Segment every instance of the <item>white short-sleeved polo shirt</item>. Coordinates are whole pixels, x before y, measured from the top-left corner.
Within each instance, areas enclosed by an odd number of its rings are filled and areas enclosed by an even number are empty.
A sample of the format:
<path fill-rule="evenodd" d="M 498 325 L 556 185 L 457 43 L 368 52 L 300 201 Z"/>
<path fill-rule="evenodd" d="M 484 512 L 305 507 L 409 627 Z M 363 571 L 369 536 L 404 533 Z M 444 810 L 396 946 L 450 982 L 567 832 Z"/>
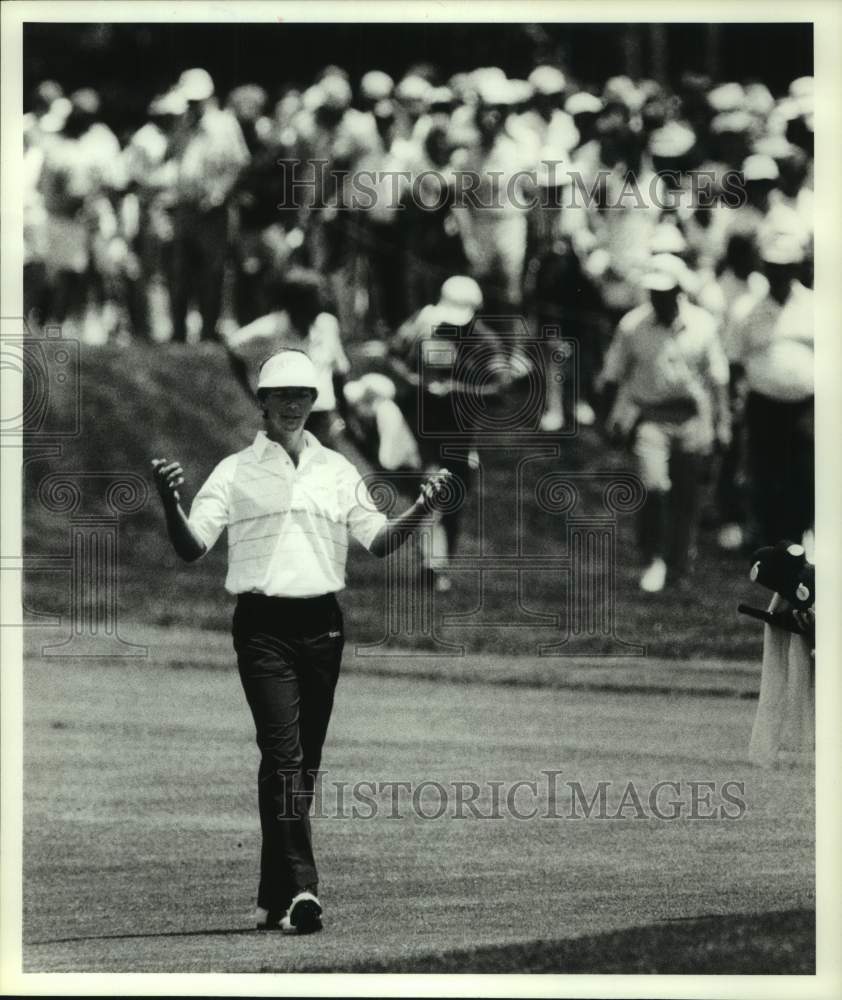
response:
<path fill-rule="evenodd" d="M 322 446 L 308 431 L 297 468 L 283 447 L 269 439 L 261 429 L 250 446 L 219 463 L 198 492 L 190 509 L 189 524 L 209 551 L 223 530 L 228 528 L 228 570 L 225 587 L 231 594 L 252 593 L 286 597 L 312 597 L 344 589 L 349 534 L 368 549 L 387 519 L 375 505 L 357 469 L 340 454 Z"/>

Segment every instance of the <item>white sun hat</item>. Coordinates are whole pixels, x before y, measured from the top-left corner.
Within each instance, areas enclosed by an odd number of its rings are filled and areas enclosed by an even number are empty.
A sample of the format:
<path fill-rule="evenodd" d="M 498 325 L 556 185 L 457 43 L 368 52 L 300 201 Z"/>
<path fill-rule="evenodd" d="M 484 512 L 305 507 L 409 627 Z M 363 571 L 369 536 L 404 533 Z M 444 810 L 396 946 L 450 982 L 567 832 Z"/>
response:
<path fill-rule="evenodd" d="M 269 357 L 263 364 L 259 372 L 258 389 L 287 388 L 297 387 L 309 388 L 318 392 L 319 387 L 316 370 L 309 356 L 299 350 L 283 350 Z"/>

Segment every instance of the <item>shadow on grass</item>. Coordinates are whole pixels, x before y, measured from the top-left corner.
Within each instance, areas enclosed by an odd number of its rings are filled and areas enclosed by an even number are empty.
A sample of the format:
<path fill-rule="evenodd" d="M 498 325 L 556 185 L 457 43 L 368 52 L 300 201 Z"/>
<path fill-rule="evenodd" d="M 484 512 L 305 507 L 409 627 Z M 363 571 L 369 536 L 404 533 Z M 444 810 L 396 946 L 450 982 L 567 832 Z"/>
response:
<path fill-rule="evenodd" d="M 37 941 L 24 942 L 24 947 L 33 947 L 56 944 L 63 944 L 90 941 L 126 940 L 157 938 L 207 936 L 247 935 L 267 933 L 252 928 L 213 928 L 197 930 L 179 931 L 163 931 L 143 933 L 108 934 L 45 939 Z"/>
<path fill-rule="evenodd" d="M 359 963 L 341 967 L 314 967 L 307 971 L 320 972 L 453 974 L 458 973 L 686 974 L 722 975 L 735 974 L 815 975 L 815 911 L 794 910 L 773 913 L 684 918 L 666 923 L 565 940 L 540 940 L 501 946 L 491 946 L 397 960 Z"/>

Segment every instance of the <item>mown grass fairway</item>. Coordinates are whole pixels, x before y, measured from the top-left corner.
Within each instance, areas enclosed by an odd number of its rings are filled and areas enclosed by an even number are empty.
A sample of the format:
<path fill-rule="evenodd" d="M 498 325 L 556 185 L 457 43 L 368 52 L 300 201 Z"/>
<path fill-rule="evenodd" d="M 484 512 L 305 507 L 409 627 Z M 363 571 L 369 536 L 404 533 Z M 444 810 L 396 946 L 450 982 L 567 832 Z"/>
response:
<path fill-rule="evenodd" d="M 749 921 L 738 934 L 706 923 L 699 936 L 686 933 L 686 918 L 813 908 L 814 788 L 808 769 L 759 772 L 743 762 L 755 705 L 752 700 L 435 683 L 429 680 L 359 675 L 351 662 L 340 686 L 324 760 L 328 781 L 476 781 L 485 789 L 476 803 L 487 813 L 490 801 L 485 782 L 540 779 L 542 770 L 556 769 L 591 792 L 599 781 L 607 781 L 610 813 L 630 780 L 645 795 L 657 781 L 681 781 L 684 816 L 671 822 L 649 818 L 591 819 L 420 819 L 406 808 L 402 819 L 388 819 L 390 799 L 380 800 L 377 817 L 314 820 L 326 916 L 325 933 L 302 940 L 250 931 L 258 847 L 255 779 L 258 753 L 236 670 L 164 667 L 162 651 L 152 644 L 149 660 L 88 664 L 30 657 L 25 669 L 25 971 L 101 971 L 240 972 L 352 969 L 362 964 L 399 971 L 419 968 L 425 955 L 454 971 L 449 955 L 461 950 L 463 971 L 489 967 L 489 959 L 469 949 L 563 939 L 678 920 L 666 938 L 605 947 L 604 971 L 638 971 L 657 940 L 671 941 L 659 972 L 681 971 L 686 946 L 695 956 L 694 972 L 765 971 L 774 951 L 777 971 L 807 971 L 811 936 L 799 916 L 795 950 L 779 951 L 792 929 L 786 922 L 767 921 L 756 934 Z M 744 781 L 747 810 L 741 819 L 689 819 L 688 781 Z M 543 963 L 524 959 L 524 951 L 502 951 L 498 971 L 565 971 L 573 946 L 540 946 Z M 205 643 L 216 650 L 221 637 L 209 633 Z M 569 802 L 559 798 L 555 812 L 569 813 Z M 721 946 L 702 947 L 705 933 Z M 432 813 L 438 798 L 423 799 Z M 535 802 L 518 798 L 524 812 Z"/>

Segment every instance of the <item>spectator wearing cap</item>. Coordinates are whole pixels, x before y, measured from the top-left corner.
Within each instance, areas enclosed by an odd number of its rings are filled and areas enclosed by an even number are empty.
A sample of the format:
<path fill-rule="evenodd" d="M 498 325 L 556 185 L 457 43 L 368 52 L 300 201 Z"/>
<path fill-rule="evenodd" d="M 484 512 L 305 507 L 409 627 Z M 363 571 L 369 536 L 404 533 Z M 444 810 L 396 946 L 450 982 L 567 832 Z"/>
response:
<path fill-rule="evenodd" d="M 746 199 L 744 204 L 731 211 L 728 228 L 729 234 L 740 233 L 752 237 L 759 245 L 764 233 L 786 231 L 797 235 L 804 251 L 810 240 L 810 232 L 803 223 L 795 209 L 776 194 L 780 175 L 777 164 L 771 156 L 755 153 L 746 158 L 742 166 L 742 174 Z"/>
<path fill-rule="evenodd" d="M 635 154 L 627 147 L 628 127 L 619 113 L 601 116 L 600 123 L 603 139 L 601 150 L 604 166 L 599 175 L 598 198 L 588 214 L 594 240 L 584 264 L 586 271 L 596 283 L 602 297 L 607 340 L 622 316 L 642 300 L 640 279 L 649 258 L 648 247 L 661 216 L 664 193 L 662 181 L 644 162 L 639 171 L 628 158 Z"/>
<path fill-rule="evenodd" d="M 131 220 L 127 224 L 127 238 L 138 267 L 127 282 L 127 304 L 134 334 L 145 338 L 163 337 L 165 328 L 171 334 L 166 291 L 172 284 L 173 212 L 177 174 L 177 165 L 171 154 L 171 139 L 179 121 L 187 109 L 187 102 L 178 92 L 171 90 L 153 99 L 148 108 L 149 120 L 130 137 L 123 151 L 123 167 L 128 184 L 121 214 Z"/>
<path fill-rule="evenodd" d="M 431 89 L 427 81 L 413 76 L 405 78 L 396 87 L 390 77 L 378 70 L 363 76 L 360 86 L 359 107 L 347 111 L 339 127 L 333 152 L 336 164 L 346 171 L 346 209 L 343 216 L 349 235 L 350 256 L 342 271 L 342 288 L 334 293 L 338 299 L 346 288 L 357 299 L 352 310 L 353 320 L 342 321 L 349 330 L 360 331 L 360 321 L 383 338 L 391 334 L 406 316 L 409 307 L 404 299 L 407 276 L 404 262 L 407 221 L 402 210 L 407 172 L 417 169 L 420 156 L 424 97 Z M 365 318 L 361 317 L 359 301 L 364 302 Z M 411 110 L 413 126 L 406 125 Z"/>
<path fill-rule="evenodd" d="M 565 76 L 558 68 L 550 65 L 537 66 L 530 74 L 527 81 L 532 94 L 528 110 L 519 116 L 519 122 L 532 136 L 536 151 L 551 150 L 555 159 L 567 159 L 578 143 L 580 138 L 572 116 L 563 106 L 567 83 Z"/>
<path fill-rule="evenodd" d="M 778 179 L 779 173 L 776 163 L 771 157 L 760 154 L 752 154 L 743 161 L 740 171 L 743 200 L 737 207 L 729 209 L 728 235 L 737 233 L 756 240 L 761 227 L 770 207 L 770 196 Z"/>
<path fill-rule="evenodd" d="M 295 168 L 307 183 L 296 190 L 295 199 L 300 208 L 299 225 L 307 235 L 307 250 L 310 264 L 325 276 L 342 328 L 349 331 L 354 330 L 358 321 L 356 303 L 357 289 L 363 282 L 357 271 L 361 238 L 358 213 L 349 211 L 350 180 L 358 160 L 379 146 L 380 140 L 375 124 L 369 115 L 353 107 L 353 93 L 346 73 L 329 67 L 304 94 L 303 108 L 296 121 L 300 144 L 298 152 L 300 162 Z"/>
<path fill-rule="evenodd" d="M 414 313 L 434 298 L 444 281 L 449 275 L 463 273 L 469 267 L 459 226 L 454 214 L 455 188 L 450 167 L 452 151 L 446 128 L 436 122 L 426 133 L 417 156 L 403 165 L 410 172 L 411 182 L 404 191 L 397 220 L 401 245 L 400 272 L 401 299 L 403 310 L 401 319 Z"/>
<path fill-rule="evenodd" d="M 800 279 L 805 284 L 812 286 L 812 246 L 814 227 L 814 193 L 808 182 L 810 163 L 806 154 L 799 146 L 789 142 L 782 136 L 768 136 L 755 145 L 755 152 L 771 156 L 775 160 L 779 173 L 777 186 L 770 195 L 770 208 L 768 224 L 772 229 L 796 229 L 800 231 L 805 251 L 805 260 Z"/>
<path fill-rule="evenodd" d="M 701 169 L 712 172 L 716 186 L 723 186 L 731 171 L 738 171 L 751 150 L 752 144 L 756 136 L 756 122 L 745 109 L 719 112 L 712 118 L 709 128 L 708 150 L 710 158 L 703 163 Z"/>
<path fill-rule="evenodd" d="M 116 220 L 112 200 L 120 178 L 117 169 L 120 159 L 120 147 L 111 130 L 99 120 L 99 98 L 95 91 L 85 87 L 72 95 L 60 132 L 46 145 L 37 184 L 45 212 L 44 235 L 45 317 L 69 325 L 67 332 L 77 336 L 83 336 L 83 322 L 93 295 L 103 306 L 101 265 L 105 262 L 101 241 L 116 234 Z M 87 332 L 99 331 L 102 325 L 98 323 Z"/>
<path fill-rule="evenodd" d="M 696 135 L 687 123 L 673 120 L 666 123 L 650 134 L 647 147 L 648 165 L 661 182 L 659 186 L 664 213 L 687 215 L 692 209 L 692 190 L 688 186 L 688 174 L 698 163 Z"/>
<path fill-rule="evenodd" d="M 602 100 L 595 95 L 586 91 L 578 91 L 567 98 L 563 108 L 571 117 L 579 139 L 571 150 L 571 157 L 576 171 L 590 189 L 595 174 L 600 165 L 600 142 L 597 126 L 598 119 L 604 108 Z"/>
<path fill-rule="evenodd" d="M 474 111 L 475 140 L 455 152 L 452 162 L 457 179 L 456 214 L 472 276 L 482 285 L 485 301 L 490 309 L 503 313 L 518 309 L 521 303 L 526 251 L 527 221 L 527 202 L 524 185 L 529 170 L 534 168 L 534 152 L 519 145 L 506 130 L 507 120 L 512 111 L 513 91 L 505 77 L 488 74 L 478 83 L 479 99 Z M 470 195 L 458 193 L 466 189 L 458 180 L 467 177 L 472 180 L 473 189 Z"/>
<path fill-rule="evenodd" d="M 707 279 L 699 290 L 698 303 L 715 317 L 719 326 L 723 347 L 729 359 L 733 353 L 730 344 L 731 332 L 747 313 L 756 298 L 765 294 L 766 282 L 759 270 L 760 264 L 755 243 L 749 236 L 735 234 L 728 241 L 725 253 L 715 276 Z M 730 444 L 722 450 L 716 474 L 714 519 L 719 524 L 718 541 L 720 548 L 733 551 L 741 548 L 745 541 L 746 513 L 745 382 L 733 365 L 730 370 L 729 389 L 732 433 Z"/>
<path fill-rule="evenodd" d="M 447 466 L 460 482 L 467 496 L 478 461 L 473 445 L 478 413 L 500 389 L 506 377 L 501 345 L 495 333 L 478 314 L 483 304 L 482 292 L 477 282 L 469 276 L 455 275 L 444 282 L 437 302 L 424 307 L 406 321 L 395 334 L 390 345 L 388 363 L 398 391 L 396 400 L 411 427 L 418 433 L 418 443 L 425 471 L 440 468 L 447 453 Z M 432 561 L 427 567 L 440 591 L 449 590 L 448 562 L 457 550 L 463 513 L 462 505 L 435 518 Z"/>
<path fill-rule="evenodd" d="M 289 269 L 274 292 L 275 309 L 226 337 L 225 344 L 235 375 L 249 394 L 255 394 L 260 367 L 265 358 L 282 349 L 302 349 L 311 360 L 317 375 L 318 391 L 306 428 L 323 444 L 335 446 L 341 437 L 342 423 L 337 412 L 337 394 L 350 366 L 342 345 L 338 321 L 334 315 L 324 310 L 322 302 L 322 281 L 316 273 L 299 267 Z"/>
<path fill-rule="evenodd" d="M 126 181 L 120 144 L 112 129 L 102 120 L 100 95 L 92 88 L 82 88 L 71 95 L 71 104 L 82 113 L 87 126 L 78 141 L 91 170 L 95 192 L 89 202 L 90 252 L 90 268 L 88 274 L 89 296 L 92 301 L 94 322 L 87 325 L 86 339 L 105 339 L 118 331 L 123 332 L 127 328 L 126 299 L 127 280 L 135 267 L 118 210 L 126 185 Z"/>
<path fill-rule="evenodd" d="M 278 162 L 288 157 L 289 150 L 272 122 L 265 114 L 268 97 L 264 89 L 254 84 L 244 84 L 230 91 L 225 104 L 237 120 L 248 151 L 248 160 L 240 172 L 231 196 L 230 239 L 232 245 L 233 305 L 237 323 L 242 327 L 270 310 L 270 285 L 279 279 L 277 256 L 275 246 L 295 225 L 290 213 L 279 213 L 278 206 L 284 202 L 288 189 L 279 190 L 281 183 L 290 181 L 279 168 Z"/>
<path fill-rule="evenodd" d="M 203 68 L 192 68 L 182 73 L 175 90 L 188 106 L 171 141 L 177 169 L 171 296 L 173 340 L 184 343 L 187 336 L 187 316 L 191 301 L 196 300 L 202 322 L 201 339 L 214 339 L 218 332 L 224 272 L 229 240 L 229 200 L 241 171 L 250 157 L 239 123 L 229 110 L 221 110 L 215 100 L 213 79 Z"/>
<path fill-rule="evenodd" d="M 429 108 L 429 102 L 433 87 L 425 77 L 410 73 L 398 82 L 394 91 L 394 99 L 396 112 L 395 131 L 396 139 L 417 143 L 423 137 L 419 135 L 419 124 L 425 116 Z M 423 123 L 420 128 L 424 128 Z"/>
<path fill-rule="evenodd" d="M 571 191 L 574 181 L 569 163 L 555 162 L 552 150 L 541 155 L 536 176 L 536 199 L 529 213 L 527 266 L 524 296 L 526 311 L 543 346 L 543 373 L 546 391 L 540 427 L 547 432 L 558 431 L 573 418 L 581 425 L 590 425 L 596 420 L 592 407 L 593 383 L 601 365 L 598 316 L 600 312 L 599 294 L 593 282 L 583 270 L 576 248 L 577 240 L 587 223 L 583 219 L 584 209 L 576 204 Z M 558 343 L 554 338 L 541 336 L 547 329 L 558 329 L 563 337 L 577 341 L 577 381 L 572 393 L 564 391 Z"/>
<path fill-rule="evenodd" d="M 725 445 L 731 437 L 727 394 L 728 364 L 718 338 L 715 320 L 702 309 L 689 303 L 682 292 L 680 278 L 687 266 L 671 255 L 653 257 L 642 281 L 650 300 L 625 315 L 608 350 L 600 379 L 607 416 L 606 429 L 612 437 L 629 443 L 648 495 L 639 521 L 639 543 L 646 568 L 639 581 L 643 591 L 654 593 L 662 590 L 667 582 L 681 580 L 689 568 L 698 522 L 701 476 L 715 440 Z"/>
<path fill-rule="evenodd" d="M 50 286 L 46 279 L 45 258 L 48 252 L 47 233 L 47 217 L 43 194 L 39 186 L 47 147 L 66 119 L 69 104 L 60 85 L 54 81 L 46 80 L 39 83 L 31 97 L 30 108 L 23 116 L 24 153 L 23 158 L 23 192 L 24 308 L 27 316 L 44 318 L 49 304 Z M 56 109 L 67 108 L 63 114 Z"/>
<path fill-rule="evenodd" d="M 766 233 L 759 249 L 768 286 L 764 292 L 742 303 L 743 316 L 733 324 L 727 343 L 732 365 L 744 377 L 747 388 L 745 411 L 752 519 L 750 544 L 773 544 L 784 537 L 799 541 L 812 525 L 814 513 L 814 450 L 813 427 L 814 364 L 813 293 L 797 280 L 798 269 L 803 259 L 803 249 L 798 233 Z"/>

